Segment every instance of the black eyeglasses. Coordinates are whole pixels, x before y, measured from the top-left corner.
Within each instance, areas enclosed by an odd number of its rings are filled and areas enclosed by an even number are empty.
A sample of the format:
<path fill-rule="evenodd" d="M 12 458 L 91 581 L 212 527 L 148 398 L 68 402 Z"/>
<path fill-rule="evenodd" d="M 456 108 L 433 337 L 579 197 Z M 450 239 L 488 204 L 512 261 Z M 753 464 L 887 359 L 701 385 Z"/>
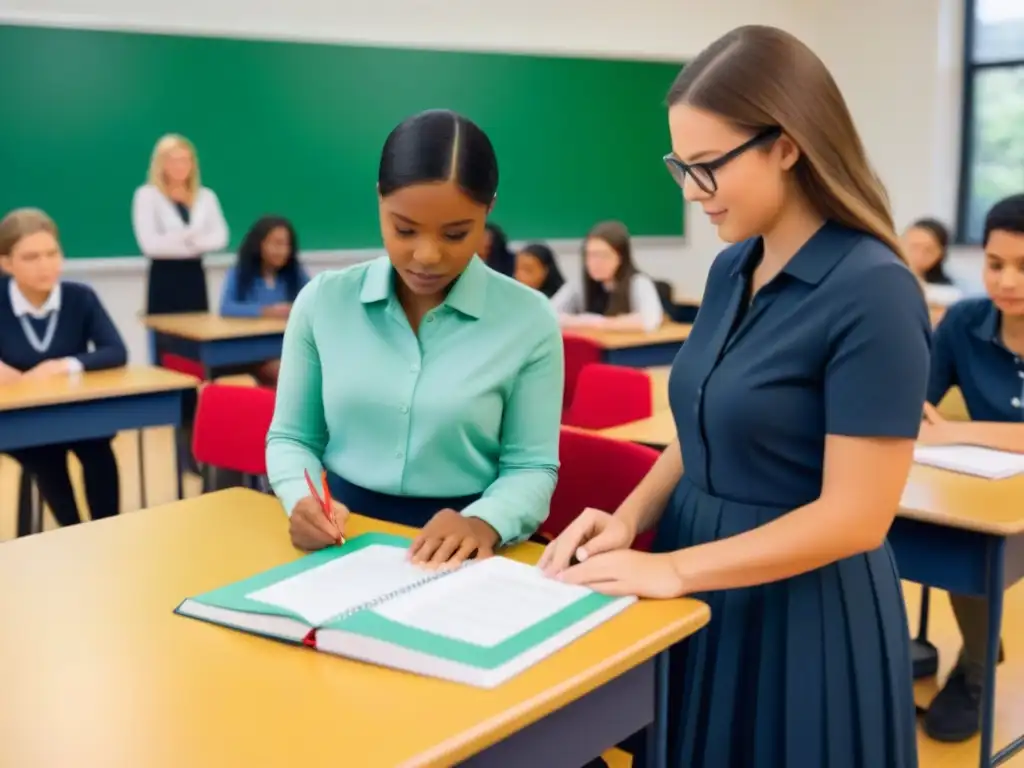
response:
<path fill-rule="evenodd" d="M 701 190 L 708 194 L 714 194 L 717 190 L 717 184 L 715 172 L 734 159 L 752 148 L 769 142 L 781 135 L 782 131 L 780 127 L 775 126 L 764 129 L 747 141 L 730 151 L 713 160 L 688 164 L 681 161 L 674 155 L 670 153 L 663 158 L 670 173 L 678 185 L 683 188 L 688 174 Z"/>

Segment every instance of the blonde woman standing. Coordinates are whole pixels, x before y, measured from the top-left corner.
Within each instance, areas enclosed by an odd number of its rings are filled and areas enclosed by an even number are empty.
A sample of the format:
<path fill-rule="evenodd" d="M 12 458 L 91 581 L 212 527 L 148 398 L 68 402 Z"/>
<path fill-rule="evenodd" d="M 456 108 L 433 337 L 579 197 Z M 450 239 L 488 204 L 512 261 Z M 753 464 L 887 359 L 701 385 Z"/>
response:
<path fill-rule="evenodd" d="M 136 189 L 132 207 L 133 230 L 140 250 L 149 260 L 146 314 L 208 311 L 209 306 L 202 254 L 223 250 L 228 244 L 229 232 L 217 196 L 213 191 L 201 185 L 198 158 L 192 143 L 180 135 L 170 134 L 160 138 L 153 150 L 147 184 Z"/>

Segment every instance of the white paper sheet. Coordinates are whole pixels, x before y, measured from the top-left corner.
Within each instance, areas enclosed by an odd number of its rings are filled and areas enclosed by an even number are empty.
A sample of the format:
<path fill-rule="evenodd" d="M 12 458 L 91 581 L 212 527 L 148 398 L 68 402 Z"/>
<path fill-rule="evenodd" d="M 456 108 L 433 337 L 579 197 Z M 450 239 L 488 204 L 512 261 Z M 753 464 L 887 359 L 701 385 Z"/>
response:
<path fill-rule="evenodd" d="M 536 568 L 503 558 L 492 558 L 469 566 L 374 608 L 375 612 L 391 620 L 436 634 L 486 647 L 494 646 L 567 607 L 590 593 L 588 589 L 555 581 L 545 576 Z"/>
<path fill-rule="evenodd" d="M 958 445 L 946 446 L 915 446 L 914 462 L 948 470 L 990 479 L 1002 479 L 1024 472 L 1024 455 L 975 446 Z"/>
<path fill-rule="evenodd" d="M 314 627 L 346 611 L 364 604 L 378 597 L 409 586 L 430 577 L 430 573 L 406 561 L 406 548 L 375 544 L 251 593 L 247 597 L 253 600 L 286 609 L 301 616 Z"/>

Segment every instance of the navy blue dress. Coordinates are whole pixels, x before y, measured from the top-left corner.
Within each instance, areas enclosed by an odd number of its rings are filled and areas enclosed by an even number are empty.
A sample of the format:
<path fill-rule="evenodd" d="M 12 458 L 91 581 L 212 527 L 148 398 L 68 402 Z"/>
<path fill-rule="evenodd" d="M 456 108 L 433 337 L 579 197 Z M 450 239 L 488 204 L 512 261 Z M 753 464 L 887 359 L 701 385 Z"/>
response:
<path fill-rule="evenodd" d="M 930 323 L 922 292 L 908 269 L 879 240 L 829 222 L 815 235 L 778 275 L 749 300 L 749 279 L 761 256 L 760 238 L 730 247 L 715 260 L 692 332 L 673 364 L 669 385 L 670 400 L 681 443 L 684 473 L 659 526 L 654 549 L 668 552 L 749 531 L 817 499 L 821 492 L 825 435 L 915 438 L 921 418 L 929 364 Z M 916 729 L 905 605 L 889 545 L 805 574 L 767 585 L 696 595 L 711 605 L 710 627 L 673 651 L 670 666 L 670 765 L 680 768 L 917 768 Z"/>

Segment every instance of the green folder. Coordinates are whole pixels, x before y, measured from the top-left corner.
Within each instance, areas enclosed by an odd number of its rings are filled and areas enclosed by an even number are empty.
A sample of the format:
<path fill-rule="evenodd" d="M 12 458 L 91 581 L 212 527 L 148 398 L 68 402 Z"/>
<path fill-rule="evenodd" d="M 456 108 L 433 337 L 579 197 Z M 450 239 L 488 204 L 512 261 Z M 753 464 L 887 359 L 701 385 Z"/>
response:
<path fill-rule="evenodd" d="M 427 571 L 409 563 L 405 557 L 411 539 L 375 533 L 355 537 L 341 546 L 328 548 L 230 585 L 184 600 L 175 611 L 180 615 L 306 646 L 357 660 L 486 688 L 494 687 L 565 646 L 626 608 L 635 598 L 611 598 L 580 587 L 548 579 L 534 567 L 501 557 L 472 562 L 451 571 Z"/>

